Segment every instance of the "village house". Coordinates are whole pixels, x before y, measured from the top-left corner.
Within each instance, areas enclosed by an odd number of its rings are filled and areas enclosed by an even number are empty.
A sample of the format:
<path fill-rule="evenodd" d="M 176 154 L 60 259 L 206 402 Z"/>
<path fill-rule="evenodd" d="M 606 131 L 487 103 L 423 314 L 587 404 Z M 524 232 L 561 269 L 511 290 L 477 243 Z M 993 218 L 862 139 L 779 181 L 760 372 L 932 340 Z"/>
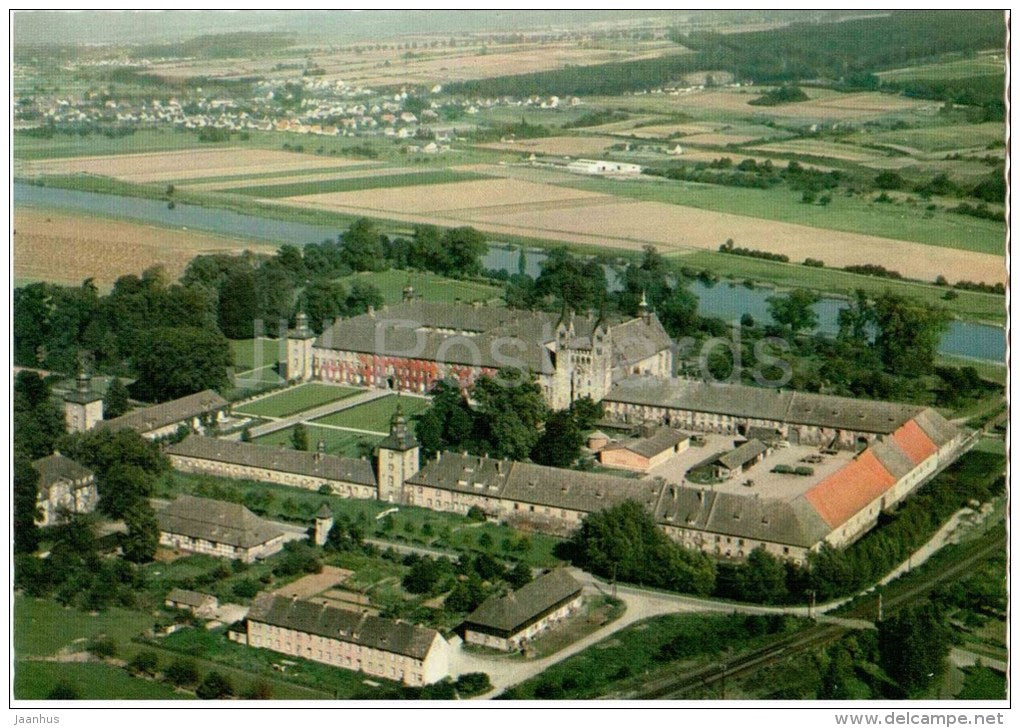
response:
<path fill-rule="evenodd" d="M 185 589 L 173 588 L 166 596 L 164 604 L 168 607 L 188 611 L 200 617 L 211 617 L 219 605 L 217 598 L 211 595 Z"/>
<path fill-rule="evenodd" d="M 276 526 L 258 517 L 242 505 L 181 494 L 173 501 L 156 511 L 160 546 L 177 551 L 206 554 L 250 563 L 279 552 L 284 544 L 284 533 Z"/>
<path fill-rule="evenodd" d="M 578 610 L 582 603 L 582 586 L 563 568 L 543 574 L 521 588 L 508 594 L 491 596 L 466 618 L 461 626 L 465 643 L 480 645 L 506 651 L 522 649 L 541 632 L 554 626 Z"/>
<path fill-rule="evenodd" d="M 39 474 L 36 524 L 40 526 L 48 526 L 61 523 L 67 515 L 93 512 L 98 504 L 98 494 L 95 475 L 92 471 L 58 452 L 31 462 L 33 469 Z"/>
<path fill-rule="evenodd" d="M 421 686 L 441 680 L 449 674 L 449 645 L 437 630 L 328 605 L 264 593 L 257 596 L 247 616 L 247 644 L 251 647 L 262 648 L 414 686 Z"/>

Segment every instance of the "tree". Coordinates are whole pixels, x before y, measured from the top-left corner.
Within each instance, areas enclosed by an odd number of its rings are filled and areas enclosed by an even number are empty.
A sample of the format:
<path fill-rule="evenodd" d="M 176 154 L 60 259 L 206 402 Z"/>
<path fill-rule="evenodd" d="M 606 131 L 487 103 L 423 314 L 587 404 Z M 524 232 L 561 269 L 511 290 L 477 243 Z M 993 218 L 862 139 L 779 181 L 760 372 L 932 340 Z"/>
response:
<path fill-rule="evenodd" d="M 135 655 L 128 663 L 128 670 L 133 673 L 154 676 L 158 669 L 158 656 L 156 652 L 149 650 L 142 650 Z"/>
<path fill-rule="evenodd" d="M 160 402 L 181 397 L 207 389 L 220 389 L 228 386 L 227 367 L 232 364 L 232 356 L 228 340 L 221 333 L 192 327 L 156 328 L 146 333 L 144 344 L 135 353 L 135 362 L 138 379 L 132 386 L 138 399 Z"/>
<path fill-rule="evenodd" d="M 348 292 L 345 286 L 339 282 L 328 280 L 314 280 L 305 288 L 304 297 L 304 309 L 313 330 L 317 333 L 322 333 L 324 327 L 329 325 L 338 316 L 346 312 Z"/>
<path fill-rule="evenodd" d="M 211 671 L 199 685 L 196 691 L 196 696 L 201 699 L 206 700 L 229 698 L 234 695 L 234 689 L 231 683 L 226 677 L 215 671 Z"/>
<path fill-rule="evenodd" d="M 309 447 L 307 429 L 303 423 L 298 423 L 293 427 L 291 435 L 291 443 L 294 450 L 308 451 Z"/>
<path fill-rule="evenodd" d="M 672 288 L 666 296 L 655 304 L 655 310 L 663 326 L 669 335 L 674 338 L 694 333 L 697 329 L 699 318 L 697 313 L 698 309 L 698 298 L 686 288 L 678 285 Z"/>
<path fill-rule="evenodd" d="M 584 433 L 594 427 L 596 423 L 604 417 L 604 405 L 600 402 L 596 402 L 589 396 L 572 401 L 569 410 L 574 418 L 578 428 Z"/>
<path fill-rule="evenodd" d="M 143 563 L 153 560 L 159 541 L 159 529 L 155 513 L 150 504 L 144 500 L 139 500 L 129 507 L 124 514 L 124 520 L 128 530 L 121 538 L 121 547 L 126 560 L 137 563 Z"/>
<path fill-rule="evenodd" d="M 342 238 L 341 261 L 355 271 L 367 271 L 382 270 L 385 266 L 384 248 L 380 234 L 372 221 L 365 218 L 361 218 L 353 222 Z"/>
<path fill-rule="evenodd" d="M 13 549 L 15 554 L 25 554 L 34 552 L 38 545 L 39 531 L 35 521 L 37 517 L 38 485 L 39 476 L 27 456 L 15 454 L 13 478 L 13 520 L 14 540 Z"/>
<path fill-rule="evenodd" d="M 326 549 L 337 552 L 349 552 L 362 550 L 364 543 L 364 533 L 363 528 L 346 514 L 342 513 L 335 518 L 334 524 L 327 535 L 325 546 Z"/>
<path fill-rule="evenodd" d="M 945 309 L 924 304 L 915 303 L 893 293 L 887 291 L 877 297 L 873 306 L 875 323 L 877 330 L 874 345 L 886 371 L 908 377 L 926 376 L 932 373 L 939 343 L 948 326 L 949 318 Z"/>
<path fill-rule="evenodd" d="M 272 699 L 273 695 L 272 685 L 264 679 L 258 679 L 249 686 L 244 692 L 242 697 L 247 700 L 267 700 Z"/>
<path fill-rule="evenodd" d="M 551 249 L 541 265 L 541 272 L 535 284 L 535 295 L 540 299 L 551 298 L 561 310 L 583 311 L 592 309 L 601 310 L 604 306 L 607 296 L 607 283 L 604 271 L 599 263 L 593 260 L 584 261 L 570 254 L 565 247 Z"/>
<path fill-rule="evenodd" d="M 554 467 L 567 468 L 579 457 L 584 440 L 584 436 L 573 415 L 568 409 L 551 413 L 546 420 L 544 429 L 531 451 L 531 457 L 536 463 Z"/>
<path fill-rule="evenodd" d="M 506 574 L 506 578 L 509 584 L 515 589 L 521 588 L 532 580 L 531 570 L 524 561 L 520 561 L 515 563 L 514 567 Z"/>
<path fill-rule="evenodd" d="M 879 623 L 878 630 L 880 662 L 887 674 L 909 693 L 914 694 L 921 690 L 942 674 L 951 643 L 951 634 L 943 616 L 931 602 L 902 610 L 890 618 Z"/>
<path fill-rule="evenodd" d="M 370 282 L 356 279 L 352 286 L 351 291 L 345 302 L 346 311 L 347 315 L 356 315 L 366 312 L 370 308 L 378 309 L 383 306 L 385 300 L 379 288 Z"/>
<path fill-rule="evenodd" d="M 462 698 L 466 698 L 484 694 L 493 688 L 488 674 L 483 672 L 473 672 L 459 675 L 455 683 L 458 695 Z"/>
<path fill-rule="evenodd" d="M 127 412 L 129 408 L 129 395 L 128 390 L 119 377 L 113 377 L 107 390 L 104 400 L 104 419 L 112 419 L 120 416 Z"/>
<path fill-rule="evenodd" d="M 475 382 L 474 395 L 477 402 L 477 412 L 486 431 L 486 449 L 496 457 L 523 460 L 529 456 L 539 436 L 539 425 L 545 420 L 548 410 L 540 388 L 532 375 L 516 370 L 500 370 L 496 378 L 481 377 Z"/>
<path fill-rule="evenodd" d="M 191 686 L 197 684 L 200 679 L 200 675 L 196 662 L 191 659 L 187 659 L 177 658 L 169 665 L 164 672 L 166 679 L 173 684 L 179 686 Z"/>
<path fill-rule="evenodd" d="M 410 564 L 410 568 L 403 578 L 402 583 L 403 588 L 412 593 L 434 595 L 442 592 L 445 585 L 453 575 L 453 565 L 445 556 L 434 559 L 428 556 L 417 558 Z"/>
<path fill-rule="evenodd" d="M 36 372 L 22 371 L 15 378 L 13 389 L 13 424 L 15 449 L 32 460 L 48 455 L 53 452 L 56 441 L 66 433 L 64 416 L 60 408 L 51 398 L 50 387 Z"/>
<path fill-rule="evenodd" d="M 47 695 L 47 700 L 76 700 L 81 699 L 80 691 L 77 686 L 66 680 L 61 679 Z"/>
<path fill-rule="evenodd" d="M 465 613 L 474 611 L 485 599 L 487 595 L 481 579 L 477 574 L 469 574 L 466 580 L 458 580 L 444 601 L 444 607 L 451 612 L 461 612 Z"/>
<path fill-rule="evenodd" d="M 450 276 L 463 277 L 478 275 L 481 271 L 481 258 L 486 250 L 486 239 L 483 234 L 471 227 L 460 227 L 447 230 L 444 236 L 445 257 L 446 265 L 445 270 L 440 272 Z"/>
<path fill-rule="evenodd" d="M 802 331 L 816 328 L 818 321 L 818 316 L 813 307 L 820 301 L 820 295 L 805 289 L 794 289 L 785 297 L 773 297 L 768 300 L 770 314 L 775 322 L 790 329 L 791 334 L 796 335 Z"/>
<path fill-rule="evenodd" d="M 251 338 L 254 334 L 253 322 L 258 314 L 258 295 L 254 271 L 249 266 L 232 270 L 227 274 L 220 286 L 218 294 L 218 324 L 224 335 L 234 339 Z"/>
<path fill-rule="evenodd" d="M 787 594 L 785 568 L 779 560 L 765 550 L 763 545 L 751 551 L 741 572 L 742 576 L 742 595 L 744 599 L 758 603 L 772 604 L 781 602 Z"/>
<path fill-rule="evenodd" d="M 610 508 L 587 515 L 569 542 L 567 548 L 572 562 L 577 566 L 608 578 L 666 588 L 702 595 L 711 593 L 715 582 L 715 571 L 713 562 L 703 553 L 685 549 L 671 541 L 656 525 L 651 515 L 637 502 L 629 500 Z"/>

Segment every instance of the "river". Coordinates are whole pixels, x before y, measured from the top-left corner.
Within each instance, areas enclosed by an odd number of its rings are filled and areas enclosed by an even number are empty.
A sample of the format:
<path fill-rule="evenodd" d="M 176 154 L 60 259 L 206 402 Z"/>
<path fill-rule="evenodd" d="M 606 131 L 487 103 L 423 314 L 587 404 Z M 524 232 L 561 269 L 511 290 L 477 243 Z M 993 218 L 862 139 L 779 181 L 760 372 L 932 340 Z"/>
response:
<path fill-rule="evenodd" d="M 172 211 L 161 201 L 15 183 L 13 193 L 14 204 L 43 206 L 109 216 L 174 227 L 200 230 L 231 236 L 302 245 L 336 237 L 341 229 L 242 214 L 230 211 L 178 203 Z M 756 321 L 769 321 L 767 299 L 775 293 L 767 288 L 749 288 L 740 284 L 722 282 L 711 285 L 696 280 L 690 288 L 699 298 L 699 313 L 731 321 L 748 312 Z M 940 344 L 940 353 L 985 361 L 1004 363 L 1006 348 L 1004 327 L 965 321 L 952 321 Z M 516 273 L 519 263 L 519 249 L 494 243 L 482 260 L 486 269 L 500 269 Z M 847 304 L 842 299 L 825 297 L 816 307 L 819 317 L 819 330 L 830 334 L 836 332 L 838 311 Z M 531 275 L 537 275 L 545 254 L 539 250 L 528 250 L 526 254 L 526 270 Z M 607 269 L 611 286 L 616 283 L 614 270 Z"/>

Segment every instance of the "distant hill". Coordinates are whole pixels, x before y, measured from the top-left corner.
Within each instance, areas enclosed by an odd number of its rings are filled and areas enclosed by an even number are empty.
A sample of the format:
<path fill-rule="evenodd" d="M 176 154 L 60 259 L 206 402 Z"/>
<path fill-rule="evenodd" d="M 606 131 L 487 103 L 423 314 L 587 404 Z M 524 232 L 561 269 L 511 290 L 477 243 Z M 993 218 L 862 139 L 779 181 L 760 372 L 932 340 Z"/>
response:
<path fill-rule="evenodd" d="M 394 11 L 387 10 L 357 11 L 299 10 L 291 11 L 171 11 L 14 11 L 14 44 L 166 43 L 187 40 L 201 35 L 247 32 L 270 33 L 294 33 L 311 41 L 341 43 L 388 38 L 412 33 L 509 32 L 528 30 L 578 30 L 588 26 L 654 22 L 658 26 L 694 22 L 732 23 L 789 22 L 806 15 L 805 11 L 570 10 Z M 811 11 L 812 17 L 826 14 Z M 855 14 L 841 11 L 842 16 Z"/>

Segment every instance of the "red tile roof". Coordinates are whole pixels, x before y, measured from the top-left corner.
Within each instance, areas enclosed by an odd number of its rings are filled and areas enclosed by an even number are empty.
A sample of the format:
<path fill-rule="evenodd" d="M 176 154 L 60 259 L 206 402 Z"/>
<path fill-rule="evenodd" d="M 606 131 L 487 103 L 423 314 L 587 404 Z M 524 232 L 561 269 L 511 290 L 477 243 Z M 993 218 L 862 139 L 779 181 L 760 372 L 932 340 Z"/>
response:
<path fill-rule="evenodd" d="M 916 466 L 938 451 L 938 447 L 912 418 L 894 432 L 891 437 L 893 441 L 910 459 Z"/>
<path fill-rule="evenodd" d="M 875 455 L 870 450 L 866 450 L 845 466 L 809 490 L 805 496 L 824 521 L 832 528 L 836 528 L 851 518 L 880 496 L 896 482 L 896 478 L 884 468 Z"/>

